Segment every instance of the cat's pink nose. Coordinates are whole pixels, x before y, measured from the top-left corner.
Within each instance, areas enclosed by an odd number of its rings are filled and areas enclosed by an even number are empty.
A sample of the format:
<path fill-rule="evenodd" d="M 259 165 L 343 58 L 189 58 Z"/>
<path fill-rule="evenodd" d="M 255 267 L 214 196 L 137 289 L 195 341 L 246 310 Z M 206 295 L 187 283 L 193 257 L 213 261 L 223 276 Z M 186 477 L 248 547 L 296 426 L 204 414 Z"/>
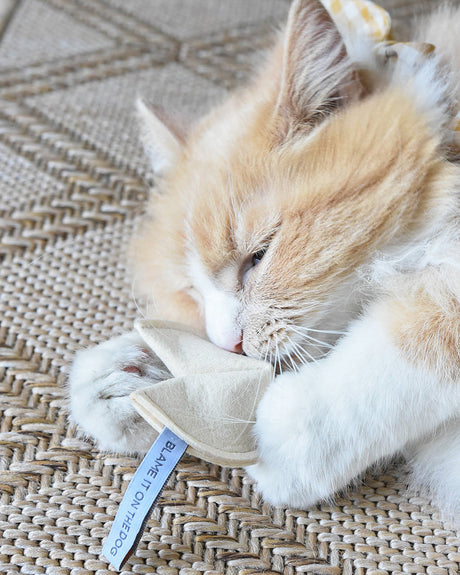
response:
<path fill-rule="evenodd" d="M 231 352 L 241 354 L 243 353 L 242 340 L 242 333 L 241 336 L 236 339 L 227 341 L 224 345 L 220 346 L 224 349 Z"/>
<path fill-rule="evenodd" d="M 231 351 L 235 353 L 242 354 L 243 352 L 242 341 L 238 342 L 240 343 L 235 344 L 233 351 L 232 349 Z"/>

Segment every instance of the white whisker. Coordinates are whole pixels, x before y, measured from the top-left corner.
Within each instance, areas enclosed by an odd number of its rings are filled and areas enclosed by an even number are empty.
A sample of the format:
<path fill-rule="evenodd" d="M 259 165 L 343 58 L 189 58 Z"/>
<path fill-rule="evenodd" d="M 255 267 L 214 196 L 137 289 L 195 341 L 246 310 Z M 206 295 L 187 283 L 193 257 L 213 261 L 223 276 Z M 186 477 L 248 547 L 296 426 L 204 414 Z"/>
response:
<path fill-rule="evenodd" d="M 313 332 L 330 334 L 339 335 L 345 335 L 346 332 L 342 331 L 330 330 L 324 330 L 302 326 L 295 326 L 299 329 Z"/>
<path fill-rule="evenodd" d="M 135 281 L 133 278 L 133 280 L 130 287 L 131 291 L 131 296 L 135 306 L 138 312 L 143 319 L 147 318 L 146 317 L 144 311 L 143 311 L 138 303 L 137 298 L 136 299 L 134 288 Z"/>
<path fill-rule="evenodd" d="M 288 336 L 291 345 L 292 345 L 294 353 L 299 360 L 302 366 L 309 362 L 308 361 L 302 354 L 304 352 L 303 348 Z"/>
<path fill-rule="evenodd" d="M 298 369 L 298 367 L 292 356 L 293 355 L 289 352 L 288 347 L 285 342 L 284 344 L 283 342 L 283 347 L 286 351 L 286 352 L 284 356 L 285 357 L 287 361 L 289 361 L 291 368 L 293 371 L 297 371 Z"/>
<path fill-rule="evenodd" d="M 290 326 L 291 331 L 300 335 L 301 337 L 313 342 L 314 347 L 326 347 L 330 349 L 332 349 L 334 346 L 326 342 L 314 338 L 307 333 L 301 331 L 296 328 L 298 327 Z M 318 344 L 319 345 L 314 345 L 314 343 Z"/>

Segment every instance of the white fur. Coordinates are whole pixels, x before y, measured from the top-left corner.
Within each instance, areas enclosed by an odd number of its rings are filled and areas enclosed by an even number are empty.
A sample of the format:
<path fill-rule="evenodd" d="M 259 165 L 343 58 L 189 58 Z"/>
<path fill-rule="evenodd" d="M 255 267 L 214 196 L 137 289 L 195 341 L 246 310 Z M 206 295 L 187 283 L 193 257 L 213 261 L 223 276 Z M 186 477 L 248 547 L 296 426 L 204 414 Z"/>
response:
<path fill-rule="evenodd" d="M 454 100 L 457 104 L 460 100 L 460 44 L 458 34 L 460 27 L 460 5 L 447 2 L 441 2 L 437 10 L 417 23 L 415 40 L 419 42 L 427 42 L 432 43 L 435 47 L 436 55 L 453 71 L 452 86 L 455 91 Z"/>
<path fill-rule="evenodd" d="M 398 58 L 392 77 L 392 83 L 401 87 L 411 98 L 419 110 L 426 118 L 433 134 L 442 134 L 444 129 L 448 126 L 452 119 L 451 112 L 454 103 L 450 99 L 453 90 L 451 86 L 452 80 L 447 70 L 442 67 L 440 60 L 436 57 L 429 58 L 422 56 L 415 50 L 409 50 L 404 58 Z"/>
<path fill-rule="evenodd" d="M 241 328 L 238 324 L 238 316 L 241 306 L 239 300 L 231 293 L 218 288 L 214 281 L 207 274 L 198 256 L 192 252 L 189 256 L 189 272 L 194 286 L 199 292 L 203 300 L 205 313 L 206 331 L 209 338 L 216 345 L 230 351 L 235 351 L 241 342 L 242 336 Z"/>
<path fill-rule="evenodd" d="M 448 439 L 441 429 L 460 412 L 460 385 L 440 383 L 436 377 L 407 363 L 384 330 L 380 315 L 386 311 L 381 303 L 352 325 L 348 334 L 323 361 L 303 366 L 299 372 L 280 375 L 269 389 L 259 405 L 256 430 L 262 461 L 248 470 L 269 502 L 304 507 L 330 497 L 373 464 L 412 445 L 412 449 L 419 449 L 415 467 L 416 479 L 436 483 L 436 490 L 454 507 L 460 499 L 460 478 L 458 465 L 449 466 L 450 456 L 455 450 L 454 444 L 460 433 L 460 424 L 454 422 Z M 428 434 L 435 434 L 437 458 L 430 460 L 429 445 L 422 448 L 413 446 Z M 437 460 L 443 462 L 442 471 L 435 468 Z M 444 442 L 448 451 L 440 452 Z"/>
<path fill-rule="evenodd" d="M 423 486 L 439 505 L 443 512 L 445 517 L 458 524 L 460 523 L 460 418 L 457 417 L 439 428 L 405 450 L 413 471 L 412 479 L 417 487 Z"/>
<path fill-rule="evenodd" d="M 446 374 L 442 378 L 443 366 L 439 366 L 436 374 L 409 363 L 394 344 L 386 328 L 388 315 L 392 313 L 378 295 L 385 284 L 391 285 L 394 278 L 423 272 L 430 275 L 427 287 L 435 302 L 446 288 L 460 299 L 459 229 L 455 220 L 449 220 L 448 214 L 457 211 L 450 206 L 450 210 L 440 210 L 439 219 L 429 224 L 423 234 L 404 245 L 392 246 L 387 253 L 378 254 L 370 276 L 361 276 L 366 291 L 374 294 L 375 301 L 362 318 L 350 324 L 348 331 L 326 358 L 318 362 L 304 365 L 298 373 L 285 373 L 277 377 L 260 403 L 257 417 L 256 434 L 261 456 L 259 463 L 247 470 L 257 481 L 260 490 L 269 502 L 303 507 L 331 497 L 374 464 L 398 453 L 404 453 L 412 467 L 412 480 L 417 487 L 426 488 L 440 506 L 445 516 L 460 524 L 460 374 L 453 380 Z"/>

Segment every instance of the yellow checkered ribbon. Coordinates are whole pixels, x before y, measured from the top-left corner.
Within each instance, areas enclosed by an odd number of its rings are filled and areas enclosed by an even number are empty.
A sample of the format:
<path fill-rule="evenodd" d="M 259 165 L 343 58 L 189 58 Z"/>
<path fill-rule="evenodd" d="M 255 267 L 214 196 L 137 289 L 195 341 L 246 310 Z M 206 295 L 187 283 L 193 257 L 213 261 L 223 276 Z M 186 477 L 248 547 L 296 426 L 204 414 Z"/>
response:
<path fill-rule="evenodd" d="M 377 42 L 383 41 L 389 39 L 391 28 L 391 19 L 388 13 L 382 8 L 376 4 L 368 0 L 321 0 L 323 5 L 328 11 L 340 32 L 347 35 L 354 34 L 364 35 Z"/>
<path fill-rule="evenodd" d="M 396 58 L 406 60 L 410 62 L 414 62 L 414 50 L 418 57 L 429 57 L 433 52 L 435 48 L 432 44 L 424 43 L 415 43 L 393 42 L 391 36 L 391 19 L 388 12 L 370 0 L 320 0 L 331 16 L 341 34 L 349 37 L 356 34 L 369 39 L 374 43 L 377 53 L 385 62 Z M 460 151 L 460 111 L 454 118 L 450 127 L 451 137 L 451 145 Z"/>

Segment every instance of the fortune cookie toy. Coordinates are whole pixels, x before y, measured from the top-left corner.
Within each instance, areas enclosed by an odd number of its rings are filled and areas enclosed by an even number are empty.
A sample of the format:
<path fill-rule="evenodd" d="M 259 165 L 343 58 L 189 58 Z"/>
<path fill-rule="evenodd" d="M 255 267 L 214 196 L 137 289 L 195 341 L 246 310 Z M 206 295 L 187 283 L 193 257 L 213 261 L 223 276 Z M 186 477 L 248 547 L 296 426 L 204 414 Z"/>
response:
<path fill-rule="evenodd" d="M 247 466 L 257 461 L 257 450 L 252 432 L 257 406 L 274 375 L 272 366 L 265 362 L 223 350 L 193 332 L 190 328 L 176 323 L 154 320 L 136 322 L 136 328 L 146 343 L 163 362 L 174 377 L 131 394 L 131 399 L 136 409 L 158 433 L 166 426 L 189 445 L 189 452 L 213 463 L 226 466 Z"/>

